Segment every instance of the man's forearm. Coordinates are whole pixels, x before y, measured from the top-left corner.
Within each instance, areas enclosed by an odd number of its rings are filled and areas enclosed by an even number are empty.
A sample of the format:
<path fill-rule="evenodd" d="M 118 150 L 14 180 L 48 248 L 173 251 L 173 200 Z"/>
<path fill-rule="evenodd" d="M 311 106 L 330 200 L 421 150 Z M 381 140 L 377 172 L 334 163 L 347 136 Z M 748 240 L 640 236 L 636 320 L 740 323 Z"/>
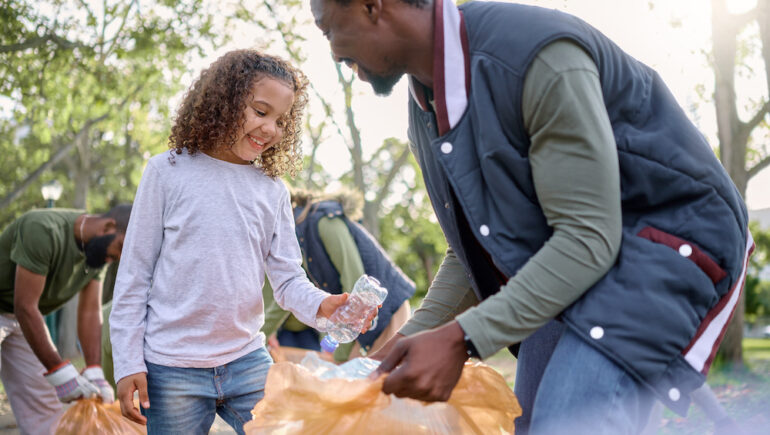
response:
<path fill-rule="evenodd" d="M 101 331 L 102 327 L 101 308 L 101 283 L 96 280 L 91 280 L 81 292 L 78 307 L 78 323 L 77 327 L 78 337 L 80 341 L 84 358 L 87 366 L 100 365 L 101 357 Z"/>
<path fill-rule="evenodd" d="M 101 315 L 101 311 L 97 310 L 95 312 L 79 315 L 78 320 L 78 334 L 86 366 L 101 365 L 101 332 L 102 326 Z"/>
<path fill-rule="evenodd" d="M 454 319 L 456 315 L 477 304 L 478 300 L 466 276 L 465 270 L 451 249 L 449 249 L 430 287 L 426 296 L 412 318 L 398 331 L 405 336 L 440 326 Z"/>
<path fill-rule="evenodd" d="M 61 364 L 62 360 L 51 340 L 42 315 L 37 307 L 25 308 L 16 306 L 15 314 L 22 330 L 24 336 L 34 353 L 48 371 Z"/>

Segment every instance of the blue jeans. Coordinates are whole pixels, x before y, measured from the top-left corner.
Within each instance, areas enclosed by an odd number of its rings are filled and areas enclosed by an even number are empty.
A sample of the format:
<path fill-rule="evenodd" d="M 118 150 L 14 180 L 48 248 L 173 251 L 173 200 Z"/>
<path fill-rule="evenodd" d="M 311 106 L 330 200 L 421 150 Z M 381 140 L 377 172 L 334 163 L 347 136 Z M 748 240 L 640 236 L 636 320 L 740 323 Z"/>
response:
<path fill-rule="evenodd" d="M 272 363 L 271 357 L 264 347 L 227 364 L 212 368 L 185 368 L 161 366 L 147 362 L 147 374 L 150 408 L 141 410 L 148 420 L 147 434 L 207 434 L 217 414 L 236 430 L 237 434 L 243 434 L 243 424 L 251 420 L 251 411 L 258 401 L 262 399 L 268 370 Z"/>
<path fill-rule="evenodd" d="M 516 375 L 514 387 L 514 391 L 522 410 L 522 415 L 515 420 L 516 435 L 527 435 L 530 423 L 536 395 L 540 381 L 552 355 L 566 327 L 562 322 L 551 320 L 521 343 L 517 358 Z"/>
<path fill-rule="evenodd" d="M 634 380 L 628 373 L 570 330 L 565 329 L 549 360 L 538 386 L 533 408 L 529 431 L 533 435 L 585 434 L 598 435 L 605 434 L 609 435 L 636 434 L 644 428 L 655 400 L 651 391 Z"/>

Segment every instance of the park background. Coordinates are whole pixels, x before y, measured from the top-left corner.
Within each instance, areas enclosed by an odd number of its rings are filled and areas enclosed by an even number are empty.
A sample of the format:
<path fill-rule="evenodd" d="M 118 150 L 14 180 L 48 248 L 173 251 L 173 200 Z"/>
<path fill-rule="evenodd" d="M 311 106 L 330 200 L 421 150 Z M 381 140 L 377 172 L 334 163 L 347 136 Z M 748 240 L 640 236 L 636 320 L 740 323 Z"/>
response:
<path fill-rule="evenodd" d="M 304 170 L 294 179 L 284 180 L 291 185 L 333 191 L 343 186 L 360 192 L 365 199 L 363 224 L 378 237 L 389 254 L 418 285 L 413 307 L 419 304 L 447 246 L 429 203 L 418 167 L 407 147 L 407 80 L 401 80 L 390 97 L 378 97 L 346 67 L 333 63 L 328 44 L 313 24 L 307 0 L 0 0 L 0 229 L 29 208 L 52 206 L 102 211 L 119 202 L 132 201 L 147 158 L 167 150 L 167 139 L 176 106 L 185 90 L 201 70 L 226 51 L 237 48 L 257 48 L 289 58 L 304 70 L 311 82 L 309 111 L 305 121 Z M 657 69 L 689 116 L 703 132 L 746 199 L 758 248 L 751 262 L 746 289 L 709 381 L 721 397 L 731 400 L 727 407 L 748 425 L 770 421 L 770 340 L 762 337 L 770 319 L 770 146 L 768 83 L 770 79 L 770 0 L 544 0 L 518 2 L 559 9 L 577 15 L 601 30 L 633 56 Z M 697 412 L 687 422 L 667 414 L 666 428 L 689 430 L 699 427 Z M 64 354 L 77 354 L 75 335 L 62 333 L 58 344 Z M 500 354 L 493 359 L 510 380 L 515 366 L 512 357 Z M 65 307 L 63 322 L 73 322 L 74 310 Z"/>

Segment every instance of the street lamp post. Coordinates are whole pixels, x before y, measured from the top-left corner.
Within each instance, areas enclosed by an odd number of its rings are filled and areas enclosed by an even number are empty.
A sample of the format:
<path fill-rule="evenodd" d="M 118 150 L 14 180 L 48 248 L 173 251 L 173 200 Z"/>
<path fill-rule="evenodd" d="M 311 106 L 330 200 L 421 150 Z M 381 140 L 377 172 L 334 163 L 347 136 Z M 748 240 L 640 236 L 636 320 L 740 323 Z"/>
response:
<path fill-rule="evenodd" d="M 61 183 L 56 179 L 44 184 L 41 189 L 42 196 L 46 202 L 46 208 L 50 208 L 54 207 L 55 201 L 59 199 L 62 193 L 63 187 Z M 54 344 L 58 344 L 58 323 L 60 311 L 57 310 L 45 316 L 45 322 L 50 334 L 52 340 Z"/>
<path fill-rule="evenodd" d="M 43 197 L 46 202 L 46 207 L 51 209 L 54 205 L 55 201 L 59 199 L 62 193 L 63 187 L 61 183 L 55 179 L 47 183 L 42 186 L 41 191 Z"/>

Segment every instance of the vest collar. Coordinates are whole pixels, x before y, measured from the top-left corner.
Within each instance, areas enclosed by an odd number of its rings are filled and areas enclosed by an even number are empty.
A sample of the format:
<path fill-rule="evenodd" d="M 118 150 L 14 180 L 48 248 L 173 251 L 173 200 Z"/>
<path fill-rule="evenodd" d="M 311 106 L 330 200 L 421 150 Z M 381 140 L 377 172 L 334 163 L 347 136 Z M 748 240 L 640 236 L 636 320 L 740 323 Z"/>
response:
<path fill-rule="evenodd" d="M 439 134 L 444 135 L 455 126 L 467 108 L 470 83 L 470 65 L 468 51 L 468 41 L 463 16 L 460 11 L 451 0 L 434 0 L 434 43 L 433 66 L 433 90 L 435 109 Z M 410 75 L 409 86 L 411 96 L 424 111 L 429 111 L 429 104 L 424 85 Z"/>

